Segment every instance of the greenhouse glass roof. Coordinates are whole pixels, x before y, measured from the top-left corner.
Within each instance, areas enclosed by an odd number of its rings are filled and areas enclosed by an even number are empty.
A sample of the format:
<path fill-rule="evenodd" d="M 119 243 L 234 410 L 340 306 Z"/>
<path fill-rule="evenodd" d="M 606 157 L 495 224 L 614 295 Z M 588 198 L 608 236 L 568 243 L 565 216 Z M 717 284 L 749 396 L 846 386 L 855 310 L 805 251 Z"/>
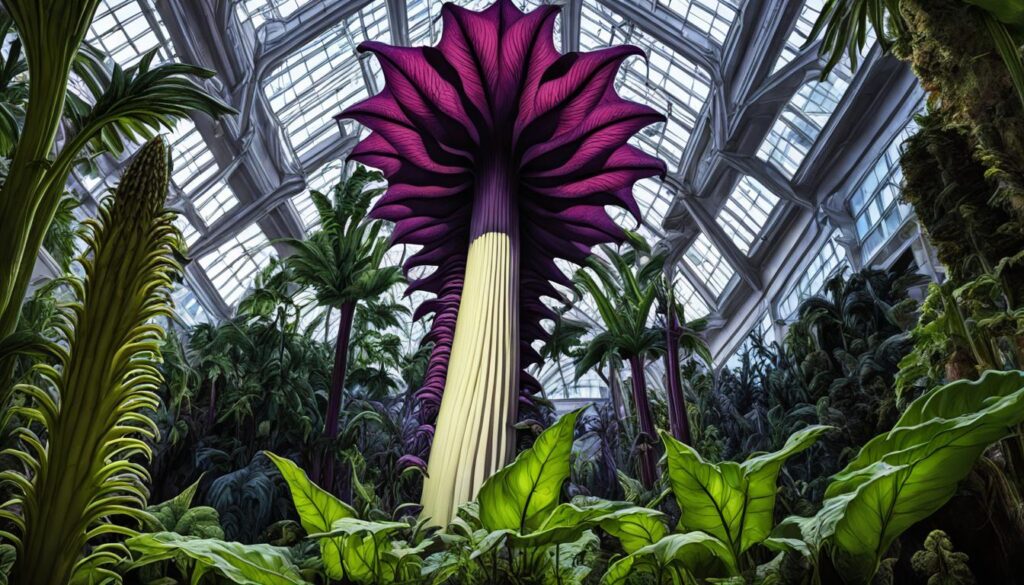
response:
<path fill-rule="evenodd" d="M 616 80 L 618 94 L 664 113 L 667 121 L 642 130 L 632 144 L 667 162 L 667 176 L 640 181 L 633 190 L 644 216 L 640 226 L 619 210 L 615 219 L 668 250 L 674 261 L 677 292 L 690 318 L 708 317 L 712 352 L 724 358 L 753 327 L 790 317 L 794 300 L 815 292 L 828 271 L 843 263 L 854 266 L 873 261 L 908 215 L 882 186 L 893 177 L 879 168 L 897 136 L 886 128 L 902 129 L 920 105 L 921 95 L 910 74 L 875 48 L 864 53 L 858 68 L 845 61 L 824 79 L 815 39 L 807 39 L 823 0 L 563 0 L 554 40 L 562 50 L 591 50 L 624 43 L 640 46 L 648 57 L 627 59 Z M 176 293 L 189 318 L 228 317 L 258 271 L 272 259 L 288 254 L 280 239 L 304 236 L 318 225 L 308 190 L 328 191 L 344 170 L 344 158 L 365 130 L 353 122 L 337 123 L 332 117 L 344 108 L 381 90 L 384 82 L 376 59 L 355 49 L 365 39 L 405 45 L 434 44 L 440 36 L 439 0 L 103 0 L 88 39 L 123 65 L 135 64 L 145 52 L 156 49 L 158 60 L 179 59 L 215 69 L 219 76 L 206 87 L 240 110 L 238 117 L 215 123 L 205 118 L 182 122 L 170 137 L 174 147 L 173 205 L 182 212 L 179 222 L 196 260 L 188 266 L 187 287 Z M 79 191 L 96 198 L 109 186 L 76 173 Z M 481 10 L 490 0 L 468 0 L 456 3 Z M 524 10 L 540 4 L 535 0 L 515 0 Z M 399 247 L 391 252 L 397 260 L 412 251 Z M 594 311 L 579 307 L 580 318 L 591 319 Z"/>

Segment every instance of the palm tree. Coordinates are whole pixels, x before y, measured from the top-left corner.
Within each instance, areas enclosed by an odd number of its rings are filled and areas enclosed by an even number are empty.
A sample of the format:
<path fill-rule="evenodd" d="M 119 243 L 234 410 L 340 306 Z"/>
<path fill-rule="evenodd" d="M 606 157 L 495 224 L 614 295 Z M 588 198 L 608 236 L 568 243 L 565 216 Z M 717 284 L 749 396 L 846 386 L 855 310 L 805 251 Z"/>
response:
<path fill-rule="evenodd" d="M 380 235 L 383 223 L 367 219 L 367 211 L 373 199 L 382 193 L 381 189 L 368 187 L 384 180 L 380 173 L 358 166 L 351 175 L 333 188 L 333 198 L 312 190 L 311 195 L 319 216 L 321 228 L 306 240 L 286 239 L 296 252 L 286 260 L 299 284 L 313 288 L 318 304 L 340 310 L 335 350 L 335 356 L 330 385 L 323 433 L 326 440 L 331 443 L 338 434 L 340 411 L 342 407 L 351 332 L 357 304 L 379 296 L 404 280 L 398 266 L 381 266 L 390 245 L 388 239 Z M 334 459 L 329 448 L 314 474 L 325 488 L 331 489 L 334 483 Z"/>
<path fill-rule="evenodd" d="M 565 377 L 561 357 L 579 358 L 582 343 L 581 338 L 587 333 L 588 329 L 585 323 L 568 317 L 567 312 L 571 309 L 571 305 L 556 311 L 556 315 L 550 336 L 539 351 L 543 363 L 553 361 L 559 375 L 564 395 L 568 398 L 569 385 Z"/>
<path fill-rule="evenodd" d="M 616 355 L 629 362 L 631 372 L 633 397 L 640 432 L 637 441 L 640 452 L 640 473 L 643 484 L 648 488 L 653 486 L 656 473 L 654 446 L 656 433 L 647 391 L 644 367 L 648 359 L 656 357 L 665 352 L 665 336 L 662 330 L 650 326 L 653 308 L 658 295 L 658 279 L 664 263 L 664 257 L 660 255 L 653 256 L 643 265 L 638 264 L 640 256 L 636 250 L 630 250 L 622 254 L 607 246 L 601 246 L 607 261 L 595 255 L 590 257 L 585 268 L 576 272 L 575 279 L 577 286 L 593 298 L 605 327 L 588 342 L 584 353 L 577 364 L 577 377 L 603 362 L 612 361 Z"/>

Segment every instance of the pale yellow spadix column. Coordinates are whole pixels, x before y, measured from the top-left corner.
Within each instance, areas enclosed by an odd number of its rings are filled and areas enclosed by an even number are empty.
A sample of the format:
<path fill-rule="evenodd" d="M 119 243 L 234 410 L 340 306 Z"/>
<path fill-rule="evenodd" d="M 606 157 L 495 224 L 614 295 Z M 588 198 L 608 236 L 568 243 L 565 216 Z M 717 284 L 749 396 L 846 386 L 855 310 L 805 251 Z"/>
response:
<path fill-rule="evenodd" d="M 507 463 L 513 451 L 515 412 L 518 396 L 518 331 L 517 256 L 513 240 L 507 233 L 489 232 L 474 238 L 469 248 L 463 288 L 446 381 L 427 469 L 422 499 L 424 517 L 429 517 L 433 525 L 444 525 L 453 518 L 458 506 L 473 499 L 484 480 Z"/>

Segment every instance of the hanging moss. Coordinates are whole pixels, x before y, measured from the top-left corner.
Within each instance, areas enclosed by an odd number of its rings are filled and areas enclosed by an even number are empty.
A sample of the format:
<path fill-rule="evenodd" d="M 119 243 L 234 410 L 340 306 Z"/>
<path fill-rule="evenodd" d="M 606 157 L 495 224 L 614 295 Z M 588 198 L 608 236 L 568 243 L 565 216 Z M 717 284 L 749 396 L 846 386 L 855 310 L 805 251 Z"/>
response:
<path fill-rule="evenodd" d="M 1024 218 L 1024 110 L 1013 86 L 1005 64 L 995 49 L 979 10 L 959 0 L 903 0 L 900 4 L 907 31 L 897 41 L 893 50 L 894 54 L 910 63 L 929 95 L 929 104 L 932 110 L 940 113 L 950 126 L 963 130 L 971 152 L 984 168 L 985 176 L 995 188 L 988 205 L 1008 211 L 1020 221 Z"/>
<path fill-rule="evenodd" d="M 947 110 L 934 110 L 918 119 L 920 130 L 905 143 L 901 162 L 904 174 L 903 198 L 912 205 L 940 259 L 949 269 L 951 278 L 957 282 L 964 282 L 993 269 L 1001 259 L 1015 254 L 1024 248 L 1024 237 L 1018 215 L 1004 206 L 991 204 L 998 190 L 986 179 L 986 168 L 971 155 L 972 149 L 969 128 L 949 122 Z"/>

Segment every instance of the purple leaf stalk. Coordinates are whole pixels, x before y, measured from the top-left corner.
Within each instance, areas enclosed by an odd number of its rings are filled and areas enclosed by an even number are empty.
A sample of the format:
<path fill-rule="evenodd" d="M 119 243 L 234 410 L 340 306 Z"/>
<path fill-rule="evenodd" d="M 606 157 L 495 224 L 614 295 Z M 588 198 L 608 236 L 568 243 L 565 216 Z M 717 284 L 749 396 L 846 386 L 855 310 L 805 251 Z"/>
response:
<path fill-rule="evenodd" d="M 643 54 L 637 47 L 621 46 L 590 52 L 558 53 L 551 38 L 558 7 L 546 6 L 524 14 L 508 0 L 499 0 L 481 13 L 446 4 L 442 9 L 443 34 L 437 47 L 406 48 L 365 41 L 359 48 L 377 55 L 385 77 L 385 89 L 339 115 L 362 123 L 373 132 L 355 148 L 350 158 L 382 170 L 390 185 L 370 215 L 394 222 L 393 242 L 423 246 L 404 266 L 407 273 L 417 267 L 435 267 L 428 275 L 410 281 L 409 291 L 427 291 L 436 296 L 420 305 L 414 317 L 434 316 L 428 339 L 435 343 L 424 384 L 416 394 L 421 425 L 435 425 L 422 500 L 425 515 L 438 525 L 449 521 L 459 505 L 473 499 L 482 482 L 511 460 L 518 404 L 530 404 L 541 385 L 523 370 L 541 359 L 531 344 L 546 337 L 540 322 L 555 316 L 540 298 L 562 298 L 553 283 L 570 286 L 570 281 L 555 264 L 555 257 L 582 264 L 595 244 L 623 241 L 625 235 L 604 210 L 606 205 L 619 206 L 640 217 L 631 189 L 636 180 L 665 173 L 665 164 L 626 143 L 641 128 L 664 119 L 654 109 L 619 98 L 612 84 L 623 60 Z"/>

